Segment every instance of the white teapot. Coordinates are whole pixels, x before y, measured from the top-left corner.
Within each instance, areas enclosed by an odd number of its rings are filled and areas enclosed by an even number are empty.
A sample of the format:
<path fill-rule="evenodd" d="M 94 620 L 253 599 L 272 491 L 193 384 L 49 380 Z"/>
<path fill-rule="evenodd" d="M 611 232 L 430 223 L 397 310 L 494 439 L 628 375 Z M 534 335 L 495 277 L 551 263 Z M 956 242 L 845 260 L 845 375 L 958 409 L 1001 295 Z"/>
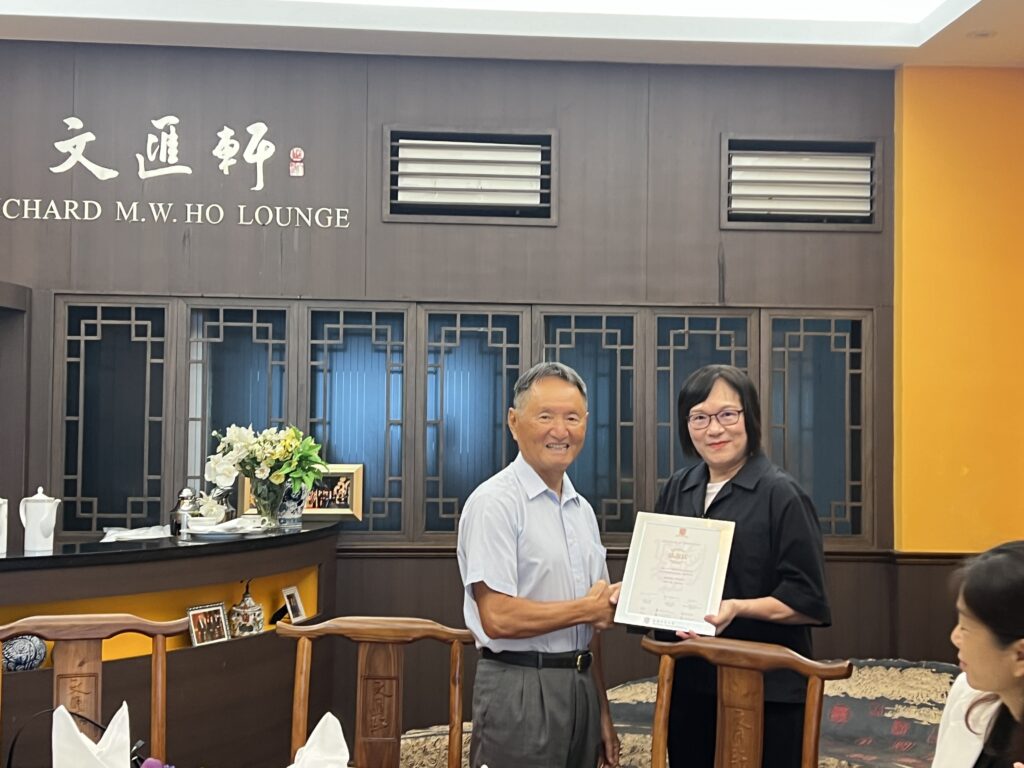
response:
<path fill-rule="evenodd" d="M 49 497 L 44 493 L 43 488 L 39 487 L 36 495 L 21 499 L 19 510 L 21 520 L 25 529 L 24 550 L 25 555 L 52 555 L 57 511 L 60 500 Z"/>
<path fill-rule="evenodd" d="M 7 499 L 0 498 L 0 558 L 5 557 L 7 549 L 7 529 L 8 503 Z"/>

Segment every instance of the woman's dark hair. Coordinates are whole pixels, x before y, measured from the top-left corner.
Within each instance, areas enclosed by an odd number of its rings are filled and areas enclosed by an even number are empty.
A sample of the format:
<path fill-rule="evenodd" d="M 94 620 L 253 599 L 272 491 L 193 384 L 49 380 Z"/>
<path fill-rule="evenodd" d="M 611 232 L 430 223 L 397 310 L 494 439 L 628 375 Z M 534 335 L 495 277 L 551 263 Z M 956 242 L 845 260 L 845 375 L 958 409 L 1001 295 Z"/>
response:
<path fill-rule="evenodd" d="M 735 367 L 727 365 L 708 365 L 697 370 L 686 379 L 679 392 L 677 400 L 678 408 L 678 430 L 681 445 L 685 454 L 689 456 L 699 455 L 689 435 L 688 418 L 691 409 L 696 405 L 706 400 L 717 380 L 721 379 L 739 394 L 743 418 L 748 444 L 748 456 L 754 456 L 761 451 L 761 419 L 759 399 L 755 386 L 747 374 Z"/>
<path fill-rule="evenodd" d="M 1005 647 L 1024 638 L 1024 612 L 1010 607 L 1024 605 L 1024 539 L 999 545 L 967 560 L 954 574 L 953 583 L 965 606 L 976 619 L 992 632 L 998 642 Z M 1024 723 L 1012 722 L 1012 730 L 993 743 L 986 745 L 986 752 L 1005 758 L 1007 764 L 1024 759 Z M 965 718 L 968 729 L 976 733 L 971 723 L 971 718 L 976 706 L 997 699 L 994 693 L 976 699 L 968 708 Z"/>
<path fill-rule="evenodd" d="M 1024 606 L 1024 539 L 1001 544 L 967 560 L 954 576 L 954 584 L 971 614 L 989 629 L 1004 647 L 1024 637 L 1024 610 L 1011 610 L 1010 606 Z"/>

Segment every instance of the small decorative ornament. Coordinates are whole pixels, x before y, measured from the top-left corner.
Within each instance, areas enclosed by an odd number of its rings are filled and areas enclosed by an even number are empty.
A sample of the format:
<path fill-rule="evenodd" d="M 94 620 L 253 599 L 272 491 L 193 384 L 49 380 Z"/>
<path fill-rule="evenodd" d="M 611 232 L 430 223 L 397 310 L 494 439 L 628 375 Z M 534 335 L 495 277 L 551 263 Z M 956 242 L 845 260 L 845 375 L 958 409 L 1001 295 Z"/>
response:
<path fill-rule="evenodd" d="M 248 635 L 258 634 L 264 630 L 264 611 L 262 606 L 254 601 L 249 590 L 251 579 L 245 582 L 245 588 L 241 600 L 231 608 L 229 618 L 232 638 Z"/>
<path fill-rule="evenodd" d="M 2 653 L 3 661 L 3 671 L 12 672 L 37 669 L 44 662 L 47 651 L 45 643 L 39 636 L 27 634 L 25 635 L 18 635 L 4 641 Z"/>

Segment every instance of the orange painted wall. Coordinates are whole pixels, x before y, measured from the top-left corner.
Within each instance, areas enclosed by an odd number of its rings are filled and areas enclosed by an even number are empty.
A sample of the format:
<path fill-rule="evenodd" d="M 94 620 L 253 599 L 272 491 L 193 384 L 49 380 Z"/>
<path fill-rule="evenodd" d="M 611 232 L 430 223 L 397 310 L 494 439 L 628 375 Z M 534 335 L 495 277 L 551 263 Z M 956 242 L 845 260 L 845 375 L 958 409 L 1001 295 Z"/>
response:
<path fill-rule="evenodd" d="M 1024 69 L 908 68 L 897 74 L 896 115 L 895 449 L 895 542 L 897 550 L 927 552 L 974 552 L 1005 540 L 1024 537 Z"/>

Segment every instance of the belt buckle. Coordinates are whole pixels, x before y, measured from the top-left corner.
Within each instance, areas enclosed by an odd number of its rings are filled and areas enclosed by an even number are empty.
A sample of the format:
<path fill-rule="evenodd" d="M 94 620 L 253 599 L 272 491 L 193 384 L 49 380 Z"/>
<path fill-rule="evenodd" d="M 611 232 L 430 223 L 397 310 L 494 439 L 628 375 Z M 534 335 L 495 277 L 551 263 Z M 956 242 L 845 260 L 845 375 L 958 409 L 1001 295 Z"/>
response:
<path fill-rule="evenodd" d="M 592 661 L 592 653 L 589 651 L 578 653 L 575 660 L 575 668 L 578 673 L 582 673 L 588 670 Z"/>

